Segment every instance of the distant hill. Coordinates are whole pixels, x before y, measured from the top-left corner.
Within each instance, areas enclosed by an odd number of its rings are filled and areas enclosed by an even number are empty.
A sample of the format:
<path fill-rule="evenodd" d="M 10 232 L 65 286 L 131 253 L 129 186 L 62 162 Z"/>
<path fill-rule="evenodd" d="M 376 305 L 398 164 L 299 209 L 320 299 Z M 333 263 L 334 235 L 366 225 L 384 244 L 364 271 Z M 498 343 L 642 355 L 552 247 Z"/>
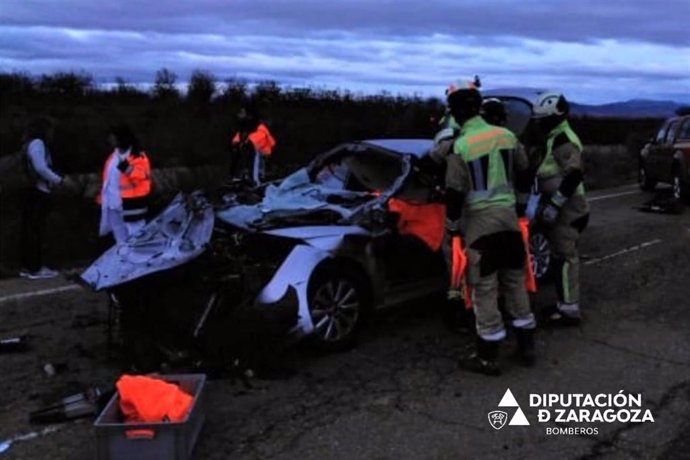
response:
<path fill-rule="evenodd" d="M 639 99 L 634 99 L 624 102 L 617 102 L 598 105 L 586 104 L 581 104 L 571 101 L 571 113 L 581 116 L 584 115 L 595 117 L 651 118 L 665 118 L 673 115 L 679 107 L 688 105 L 670 101 L 666 101 Z M 545 90 L 540 88 L 520 87 L 514 87 L 510 88 L 501 88 L 489 90 L 483 92 L 484 96 L 511 95 L 518 96 L 531 100 L 540 92 Z"/>
<path fill-rule="evenodd" d="M 663 118 L 672 116 L 681 105 L 672 101 L 662 101 L 652 100 L 635 99 L 624 102 L 620 102 L 597 105 L 590 105 L 574 103 L 571 104 L 571 112 L 575 115 L 584 115 L 596 117 L 613 117 L 636 118 L 646 117 L 653 118 Z"/>

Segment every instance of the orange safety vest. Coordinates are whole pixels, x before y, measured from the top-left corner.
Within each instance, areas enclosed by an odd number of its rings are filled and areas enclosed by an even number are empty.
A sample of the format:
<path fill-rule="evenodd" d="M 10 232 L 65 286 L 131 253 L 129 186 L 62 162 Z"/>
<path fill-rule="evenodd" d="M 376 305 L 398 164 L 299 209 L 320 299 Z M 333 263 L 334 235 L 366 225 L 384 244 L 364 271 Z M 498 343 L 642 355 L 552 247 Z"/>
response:
<path fill-rule="evenodd" d="M 248 138 L 252 143 L 255 149 L 263 156 L 271 156 L 273 147 L 276 145 L 276 142 L 265 124 L 260 123 L 256 130 L 249 134 Z M 238 131 L 233 138 L 232 143 L 238 145 L 241 141 L 240 134 Z"/>
<path fill-rule="evenodd" d="M 129 164 L 128 169 L 120 174 L 119 185 L 120 193 L 123 203 L 123 213 L 125 222 L 135 221 L 145 218 L 148 211 L 148 200 L 151 190 L 151 172 L 149 160 L 145 153 L 141 151 L 141 154 L 136 156 L 130 154 L 126 159 Z M 102 181 L 105 183 L 110 165 L 112 161 L 117 161 L 117 155 L 114 151 L 108 158 L 105 163 L 102 174 Z M 102 189 L 96 200 L 98 204 L 102 204 Z"/>

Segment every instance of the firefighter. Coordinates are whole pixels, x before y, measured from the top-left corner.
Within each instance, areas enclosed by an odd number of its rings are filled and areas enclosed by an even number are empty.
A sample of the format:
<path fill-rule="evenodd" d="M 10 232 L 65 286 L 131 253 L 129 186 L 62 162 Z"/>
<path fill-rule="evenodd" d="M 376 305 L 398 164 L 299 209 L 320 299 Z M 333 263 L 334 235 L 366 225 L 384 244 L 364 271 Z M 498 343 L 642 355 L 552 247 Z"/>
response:
<path fill-rule="evenodd" d="M 534 172 L 532 167 L 523 171 L 516 171 L 515 184 L 517 202 L 516 206 L 516 210 L 520 219 L 526 219 L 525 215 L 531 187 L 534 177 Z M 497 98 L 484 98 L 482 104 L 480 114 L 485 121 L 490 124 L 495 126 L 506 127 L 507 123 L 507 113 L 504 102 Z M 520 143 L 519 148 L 524 150 L 524 146 Z M 528 220 L 524 223 L 528 227 Z M 536 284 L 533 289 L 536 290 Z"/>
<path fill-rule="evenodd" d="M 105 162 L 102 174 L 102 188 L 97 200 L 101 207 L 101 215 L 99 235 L 104 236 L 112 232 L 117 244 L 122 244 L 131 236 L 145 226 L 151 189 L 151 172 L 149 160 L 145 152 L 141 150 L 137 138 L 127 125 L 113 127 L 108 138 L 113 150 Z"/>
<path fill-rule="evenodd" d="M 255 185 L 260 185 L 264 177 L 265 161 L 271 154 L 276 143 L 274 138 L 266 125 L 253 113 L 244 108 L 237 113 L 237 131 L 231 142 L 231 168 L 230 172 L 232 177 L 240 177 L 248 180 Z"/>
<path fill-rule="evenodd" d="M 518 356 L 526 366 L 534 363 L 534 347 L 533 334 L 535 323 L 524 282 L 525 252 L 515 209 L 516 200 L 513 188 L 513 168 L 521 170 L 527 168 L 527 159 L 514 134 L 503 128 L 490 125 L 479 116 L 482 100 L 478 87 L 479 83 L 477 79 L 473 82 L 451 85 L 446 93 L 450 110 L 460 129 L 459 136 L 454 140 L 453 153 L 447 157 L 446 186 L 447 216 L 457 224 L 450 228 L 451 236 L 462 235 L 465 243 L 468 264 L 467 279 L 471 287 L 477 334 L 476 352 L 461 361 L 461 366 L 469 370 L 489 375 L 500 375 L 497 363 L 499 344 L 506 336 L 504 321 L 498 307 L 499 291 L 505 296 L 505 308 L 511 316 L 518 342 Z"/>
<path fill-rule="evenodd" d="M 556 305 L 547 309 L 545 315 L 547 322 L 554 325 L 575 326 L 580 325 L 581 315 L 580 309 L 578 240 L 589 221 L 589 208 L 585 195 L 582 150 L 582 143 L 570 126 L 568 120 L 569 104 L 561 93 L 550 91 L 539 93 L 534 103 L 533 115 L 545 137 L 545 143 L 540 150 L 544 153 L 536 172 L 538 188 L 542 196 L 542 202 L 537 215 L 548 228 L 547 237 L 549 239 L 555 264 L 556 282 L 558 301 Z"/>

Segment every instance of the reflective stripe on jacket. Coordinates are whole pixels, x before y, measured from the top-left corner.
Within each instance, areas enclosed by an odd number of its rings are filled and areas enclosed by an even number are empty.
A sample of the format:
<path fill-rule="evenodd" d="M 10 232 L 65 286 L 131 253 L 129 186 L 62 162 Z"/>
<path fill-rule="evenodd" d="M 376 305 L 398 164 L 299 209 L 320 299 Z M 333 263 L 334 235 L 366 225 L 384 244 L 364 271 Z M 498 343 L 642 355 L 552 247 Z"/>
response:
<path fill-rule="evenodd" d="M 509 130 L 488 124 L 481 117 L 477 116 L 470 119 L 463 124 L 460 135 L 456 140 L 454 146 L 454 153 L 460 156 L 467 166 L 470 174 L 471 188 L 467 193 L 466 204 L 470 210 L 477 210 L 497 206 L 514 207 L 516 199 L 512 182 L 516 151 L 518 147 L 517 139 Z"/>
<path fill-rule="evenodd" d="M 568 142 L 574 145 L 580 153 L 584 150 L 579 138 L 570 126 L 567 120 L 565 120 L 548 133 L 546 144 L 546 153 L 537 171 L 537 177 L 539 181 L 541 190 L 548 190 L 550 191 L 557 190 L 564 176 L 564 171 L 554 155 L 554 142 L 560 136 L 566 136 Z M 581 182 L 575 190 L 574 195 L 585 195 L 585 189 Z"/>
<path fill-rule="evenodd" d="M 248 135 L 248 140 L 251 141 L 255 149 L 261 154 L 265 156 L 271 156 L 272 150 L 276 143 L 273 137 L 265 124 L 260 123 L 256 130 Z M 240 133 L 236 133 L 231 143 L 237 144 L 241 142 Z"/>

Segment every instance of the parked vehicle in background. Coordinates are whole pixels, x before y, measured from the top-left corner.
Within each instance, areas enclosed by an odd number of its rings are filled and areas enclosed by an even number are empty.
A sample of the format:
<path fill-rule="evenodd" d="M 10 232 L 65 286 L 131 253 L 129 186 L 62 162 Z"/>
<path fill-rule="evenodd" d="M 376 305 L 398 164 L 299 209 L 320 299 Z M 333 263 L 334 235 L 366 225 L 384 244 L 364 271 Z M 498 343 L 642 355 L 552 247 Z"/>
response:
<path fill-rule="evenodd" d="M 666 120 L 657 133 L 641 150 L 639 158 L 639 184 L 641 189 L 647 191 L 653 191 L 659 182 L 671 184 L 674 198 L 690 205 L 690 106 L 677 110 L 677 115 Z"/>

